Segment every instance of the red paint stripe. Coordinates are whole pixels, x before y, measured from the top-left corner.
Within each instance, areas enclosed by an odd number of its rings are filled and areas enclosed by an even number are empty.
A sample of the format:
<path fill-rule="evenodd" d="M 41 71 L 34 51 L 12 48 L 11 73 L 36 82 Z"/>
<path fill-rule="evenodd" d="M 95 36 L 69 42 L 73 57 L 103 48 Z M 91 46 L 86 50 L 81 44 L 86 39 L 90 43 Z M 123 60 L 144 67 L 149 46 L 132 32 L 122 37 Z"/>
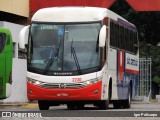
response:
<path fill-rule="evenodd" d="M 139 71 L 135 70 L 127 69 L 125 71 L 128 73 L 139 74 Z"/>
<path fill-rule="evenodd" d="M 124 69 L 125 65 L 124 66 L 125 62 L 124 54 L 126 54 L 122 51 L 118 51 L 118 80 L 122 80 L 124 75 L 124 73 L 125 67 Z"/>

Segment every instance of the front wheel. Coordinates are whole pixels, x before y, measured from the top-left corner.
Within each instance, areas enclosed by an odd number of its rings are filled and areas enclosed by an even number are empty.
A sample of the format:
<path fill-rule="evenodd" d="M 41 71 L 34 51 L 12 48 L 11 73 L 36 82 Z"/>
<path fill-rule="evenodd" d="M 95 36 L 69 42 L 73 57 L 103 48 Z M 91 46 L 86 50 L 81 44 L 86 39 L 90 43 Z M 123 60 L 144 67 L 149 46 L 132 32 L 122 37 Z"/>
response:
<path fill-rule="evenodd" d="M 107 110 L 109 106 L 109 100 L 102 100 L 104 101 L 100 101 L 98 105 L 98 107 L 102 110 Z"/>
<path fill-rule="evenodd" d="M 47 101 L 38 100 L 38 105 L 40 110 L 49 110 L 49 105 Z"/>

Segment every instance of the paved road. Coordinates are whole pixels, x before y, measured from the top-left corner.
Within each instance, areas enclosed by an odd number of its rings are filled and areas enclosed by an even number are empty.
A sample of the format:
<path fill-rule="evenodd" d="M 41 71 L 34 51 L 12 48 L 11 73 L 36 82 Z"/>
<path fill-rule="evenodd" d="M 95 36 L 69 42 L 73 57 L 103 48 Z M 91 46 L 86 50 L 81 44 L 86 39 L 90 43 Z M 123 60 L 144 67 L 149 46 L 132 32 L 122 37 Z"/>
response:
<path fill-rule="evenodd" d="M 148 120 L 159 120 L 160 118 L 154 117 L 153 119 L 152 115 L 153 116 L 157 115 L 160 116 L 160 104 L 155 103 L 149 104 L 132 104 L 132 107 L 129 109 L 113 109 L 113 105 L 110 105 L 108 110 L 99 110 L 95 107 L 91 105 L 86 105 L 84 109 L 85 110 L 73 110 L 75 111 L 69 110 L 67 109 L 66 105 L 56 106 L 50 107 L 50 110 L 48 111 L 39 111 L 38 106 L 36 103 L 29 103 L 31 104 L 15 105 L 0 105 L 0 114 L 5 111 L 12 112 L 12 115 L 16 118 L 0 118 L 2 120 L 11 119 L 16 120 L 20 120 L 22 119 L 27 120 L 29 119 L 25 118 L 24 119 L 25 115 L 36 113 L 38 117 L 42 115 L 43 117 L 41 118 L 29 118 L 35 120 L 51 119 L 50 116 L 55 118 L 53 119 L 56 120 L 99 120 L 107 120 L 111 118 L 113 119 L 111 120 L 139 120 L 143 119 Z M 17 118 L 15 115 L 18 115 L 22 116 Z M 141 118 L 145 116 L 146 116 L 148 117 L 143 118 Z M 140 116 L 142 117 L 134 117 L 136 116 Z M 18 114 L 13 114 L 13 113 L 17 113 Z M 45 118 L 42 118 L 44 117 L 45 115 Z M 152 116 L 150 117 L 147 116 Z"/>
<path fill-rule="evenodd" d="M 140 103 L 134 104 L 136 103 L 132 104 L 131 108 L 129 109 L 114 109 L 112 104 L 109 105 L 109 109 L 107 110 L 97 110 L 99 109 L 91 105 L 85 105 L 85 106 L 84 110 L 87 111 L 91 111 L 89 110 L 96 111 L 160 111 L 160 104 L 156 103 L 145 104 Z M 15 105 L 17 104 L 12 105 L 8 104 L 4 105 L 6 104 L 0 104 L 0 111 L 39 111 L 38 104 L 36 103 L 25 103 L 27 104 L 23 104 Z M 63 111 L 68 110 L 66 105 L 63 105 L 59 106 L 51 106 L 49 111 L 54 111 L 59 110 Z"/>

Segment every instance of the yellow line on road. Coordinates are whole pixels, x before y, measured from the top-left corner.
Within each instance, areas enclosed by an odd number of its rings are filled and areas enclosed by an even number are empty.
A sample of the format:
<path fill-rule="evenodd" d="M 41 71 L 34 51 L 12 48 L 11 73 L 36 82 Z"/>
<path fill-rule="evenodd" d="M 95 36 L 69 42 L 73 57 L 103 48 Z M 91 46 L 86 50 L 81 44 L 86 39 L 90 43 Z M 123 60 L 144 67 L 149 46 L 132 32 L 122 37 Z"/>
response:
<path fill-rule="evenodd" d="M 33 108 L 38 107 L 38 104 L 36 103 L 29 103 L 24 105 L 21 107 L 29 108 Z"/>

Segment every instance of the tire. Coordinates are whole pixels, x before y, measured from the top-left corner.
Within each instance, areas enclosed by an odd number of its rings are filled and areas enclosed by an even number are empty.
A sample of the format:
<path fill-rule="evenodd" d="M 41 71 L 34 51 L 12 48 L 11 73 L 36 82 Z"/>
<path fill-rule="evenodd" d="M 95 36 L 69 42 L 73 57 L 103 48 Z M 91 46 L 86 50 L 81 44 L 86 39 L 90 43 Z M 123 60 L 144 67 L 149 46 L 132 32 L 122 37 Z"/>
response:
<path fill-rule="evenodd" d="M 120 109 L 122 105 L 122 101 L 118 100 L 114 101 L 113 100 L 113 105 L 114 109 Z"/>
<path fill-rule="evenodd" d="M 38 105 L 40 110 L 49 110 L 49 105 L 47 101 L 38 100 Z"/>
<path fill-rule="evenodd" d="M 104 101 L 100 101 L 98 105 L 99 109 L 103 110 L 107 110 L 109 106 L 109 100 L 102 100 Z"/>
<path fill-rule="evenodd" d="M 123 101 L 123 108 L 130 108 L 131 106 L 131 91 L 130 89 L 128 99 Z"/>
<path fill-rule="evenodd" d="M 111 98 L 111 86 L 109 86 L 108 93 L 108 99 L 107 100 L 103 100 L 98 103 L 98 107 L 102 110 L 107 110 L 109 107 L 109 102 Z"/>

